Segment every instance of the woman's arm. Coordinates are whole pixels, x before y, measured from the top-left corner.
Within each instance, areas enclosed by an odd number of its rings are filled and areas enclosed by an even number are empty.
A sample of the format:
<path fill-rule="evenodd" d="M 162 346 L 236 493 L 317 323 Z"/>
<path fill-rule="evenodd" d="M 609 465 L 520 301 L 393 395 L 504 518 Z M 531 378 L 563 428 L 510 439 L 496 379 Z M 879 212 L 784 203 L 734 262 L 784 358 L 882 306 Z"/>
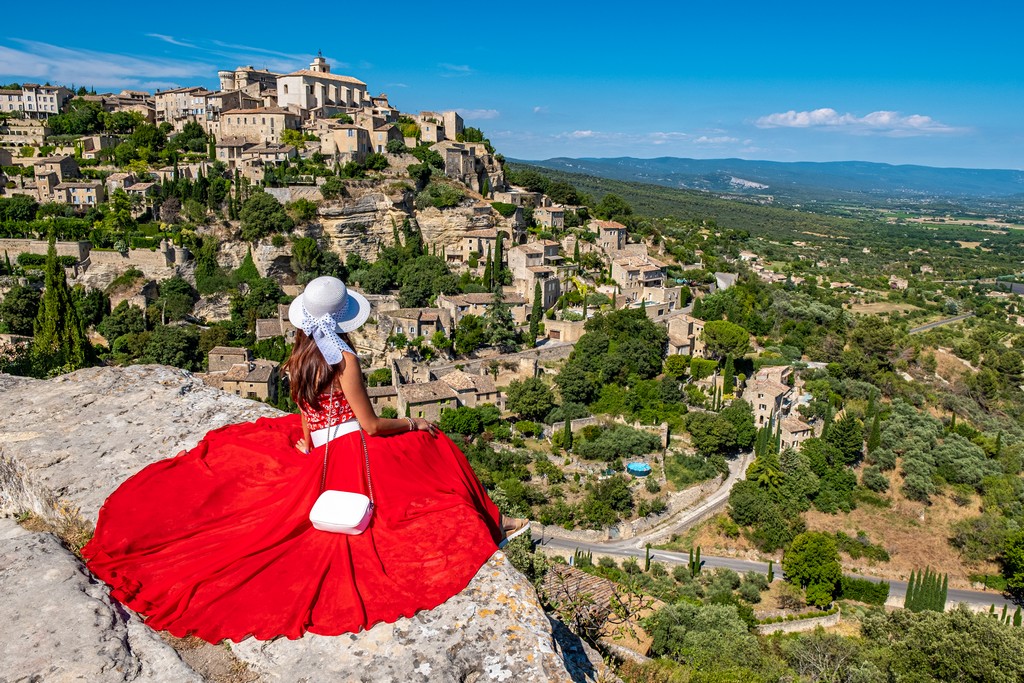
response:
<path fill-rule="evenodd" d="M 422 418 L 381 418 L 376 415 L 365 389 L 361 369 L 357 358 L 351 353 L 343 352 L 344 364 L 341 380 L 342 388 L 346 398 L 362 428 L 369 435 L 386 435 L 416 430 L 427 431 L 433 434 L 437 433 L 437 427 Z"/>
<path fill-rule="evenodd" d="M 302 439 L 295 446 L 301 451 L 308 454 L 312 447 L 312 443 L 310 429 L 305 414 L 301 414 L 301 420 L 303 435 Z"/>

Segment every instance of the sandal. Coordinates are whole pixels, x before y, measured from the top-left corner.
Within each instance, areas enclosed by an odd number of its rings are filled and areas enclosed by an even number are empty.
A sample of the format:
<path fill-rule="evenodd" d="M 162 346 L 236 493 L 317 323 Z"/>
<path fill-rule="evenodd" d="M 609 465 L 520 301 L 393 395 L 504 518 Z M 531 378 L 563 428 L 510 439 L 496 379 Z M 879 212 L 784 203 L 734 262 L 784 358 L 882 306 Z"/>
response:
<path fill-rule="evenodd" d="M 498 545 L 499 549 L 504 548 L 508 543 L 510 541 L 521 535 L 530 529 L 531 523 L 529 519 L 521 519 L 517 521 L 517 526 L 510 530 L 505 530 L 505 536 Z"/>

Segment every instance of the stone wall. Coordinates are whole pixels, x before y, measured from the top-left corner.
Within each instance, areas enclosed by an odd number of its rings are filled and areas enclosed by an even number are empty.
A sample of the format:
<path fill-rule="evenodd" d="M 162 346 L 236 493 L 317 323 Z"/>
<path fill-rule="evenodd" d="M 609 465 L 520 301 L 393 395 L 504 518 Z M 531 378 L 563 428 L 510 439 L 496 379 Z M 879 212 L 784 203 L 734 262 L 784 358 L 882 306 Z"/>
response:
<path fill-rule="evenodd" d="M 7 252 L 13 262 L 19 253 L 48 254 L 48 241 L 44 240 L 22 239 L 0 239 L 0 253 Z M 87 241 L 77 242 L 56 242 L 55 247 L 58 256 L 73 256 L 82 262 L 90 255 L 91 243 Z"/>
<path fill-rule="evenodd" d="M 809 631 L 813 630 L 819 627 L 827 628 L 837 625 L 841 619 L 841 611 L 837 611 L 829 615 L 804 619 L 799 619 L 769 624 L 762 624 L 757 627 L 758 633 L 764 635 L 781 632 L 782 633 L 791 633 Z"/>
<path fill-rule="evenodd" d="M 154 251 L 147 249 L 132 249 L 126 255 L 116 251 L 102 251 L 93 249 L 89 254 L 89 267 L 98 266 L 108 266 L 121 267 L 125 270 L 131 267 L 137 268 L 151 276 L 150 270 L 163 269 L 173 266 L 166 254 L 158 250 Z"/>

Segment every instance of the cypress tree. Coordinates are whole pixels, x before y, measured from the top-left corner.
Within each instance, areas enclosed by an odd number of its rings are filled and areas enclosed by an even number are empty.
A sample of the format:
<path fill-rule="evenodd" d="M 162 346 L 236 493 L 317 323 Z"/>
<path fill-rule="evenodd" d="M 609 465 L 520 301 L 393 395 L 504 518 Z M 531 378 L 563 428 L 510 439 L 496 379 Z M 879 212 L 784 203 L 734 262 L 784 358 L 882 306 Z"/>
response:
<path fill-rule="evenodd" d="M 703 304 L 701 298 L 697 298 L 694 303 L 692 309 L 692 314 L 694 318 L 703 319 Z"/>
<path fill-rule="evenodd" d="M 768 569 L 768 582 L 770 583 L 774 581 L 774 573 L 773 560 L 769 560 Z"/>
<path fill-rule="evenodd" d="M 568 415 L 565 419 L 564 428 L 563 446 L 566 451 L 571 450 L 573 443 L 573 435 L 571 427 L 571 421 Z"/>
<path fill-rule="evenodd" d="M 645 557 L 644 572 L 648 573 L 650 569 L 650 550 L 651 546 L 650 543 L 647 543 L 645 549 Z M 1005 613 L 1005 604 L 1004 606 L 1004 615 Z"/>
<path fill-rule="evenodd" d="M 503 244 L 504 234 L 500 229 L 497 233 L 494 257 L 492 266 L 493 278 L 497 286 L 503 285 Z"/>
<path fill-rule="evenodd" d="M 574 244 L 573 260 L 575 264 L 579 264 L 580 258 L 579 239 L 577 239 Z"/>
<path fill-rule="evenodd" d="M 880 443 L 880 418 L 879 411 L 876 411 L 873 418 L 867 442 L 867 453 L 871 453 L 879 447 Z"/>
<path fill-rule="evenodd" d="M 944 574 L 942 584 L 939 596 L 939 612 L 944 612 L 948 597 L 948 574 Z"/>
<path fill-rule="evenodd" d="M 1017 627 L 1021 627 L 1022 623 L 1022 617 L 1021 608 L 1022 607 L 1018 606 L 1015 611 L 1013 618 L 1013 626 Z"/>
<path fill-rule="evenodd" d="M 699 545 L 696 550 L 695 561 L 695 566 L 697 574 L 701 573 L 701 548 Z"/>
<path fill-rule="evenodd" d="M 482 278 L 484 286 L 490 291 L 493 289 L 493 270 L 491 252 L 491 246 L 488 244 L 484 269 Z"/>
<path fill-rule="evenodd" d="M 994 454 L 996 458 L 1001 457 L 1002 443 L 1002 433 L 1000 430 L 997 434 L 996 440 L 994 448 Z M 9 261 L 8 264 L 9 267 Z"/>
<path fill-rule="evenodd" d="M 956 427 L 956 414 L 955 412 L 951 414 L 950 421 L 948 427 L 947 432 L 953 432 Z"/>
<path fill-rule="evenodd" d="M 831 401 L 827 400 L 826 410 L 823 422 L 823 428 L 821 438 L 824 439 L 830 430 L 832 425 L 832 408 Z"/>
<path fill-rule="evenodd" d="M 540 282 L 536 281 L 534 291 L 534 298 L 529 323 L 529 338 L 531 347 L 535 344 L 536 339 L 540 332 L 540 323 L 543 312 L 543 297 Z"/>
<path fill-rule="evenodd" d="M 722 389 L 723 395 L 734 394 L 735 373 L 734 362 L 732 356 L 727 355 L 723 373 L 723 387 Z"/>
<path fill-rule="evenodd" d="M 917 580 L 915 571 L 913 569 L 912 571 L 904 601 L 904 608 L 914 611 L 913 602 L 915 594 Z"/>
<path fill-rule="evenodd" d="M 1003 624 L 1007 623 L 1007 605 L 1004 603 L 1001 614 L 1000 619 L 1000 620 Z"/>
<path fill-rule="evenodd" d="M 51 231 L 45 268 L 45 288 L 34 325 L 33 347 L 48 372 L 53 370 L 72 371 L 83 367 L 88 343 L 62 267 L 56 253 L 55 235 Z"/>

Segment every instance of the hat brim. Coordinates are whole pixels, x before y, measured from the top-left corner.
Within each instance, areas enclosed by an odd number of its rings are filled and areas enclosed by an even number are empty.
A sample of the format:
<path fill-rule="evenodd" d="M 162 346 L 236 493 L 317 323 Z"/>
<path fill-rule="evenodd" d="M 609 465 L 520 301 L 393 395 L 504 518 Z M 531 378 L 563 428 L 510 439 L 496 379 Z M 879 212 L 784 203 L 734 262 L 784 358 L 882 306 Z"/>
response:
<path fill-rule="evenodd" d="M 370 304 L 364 296 L 350 289 L 346 289 L 346 306 L 340 313 L 331 314 L 338 326 L 337 332 L 346 333 L 356 330 L 364 324 L 369 317 L 371 310 Z M 292 325 L 300 329 L 303 318 L 303 300 L 304 294 L 300 294 L 289 304 L 288 317 Z"/>

